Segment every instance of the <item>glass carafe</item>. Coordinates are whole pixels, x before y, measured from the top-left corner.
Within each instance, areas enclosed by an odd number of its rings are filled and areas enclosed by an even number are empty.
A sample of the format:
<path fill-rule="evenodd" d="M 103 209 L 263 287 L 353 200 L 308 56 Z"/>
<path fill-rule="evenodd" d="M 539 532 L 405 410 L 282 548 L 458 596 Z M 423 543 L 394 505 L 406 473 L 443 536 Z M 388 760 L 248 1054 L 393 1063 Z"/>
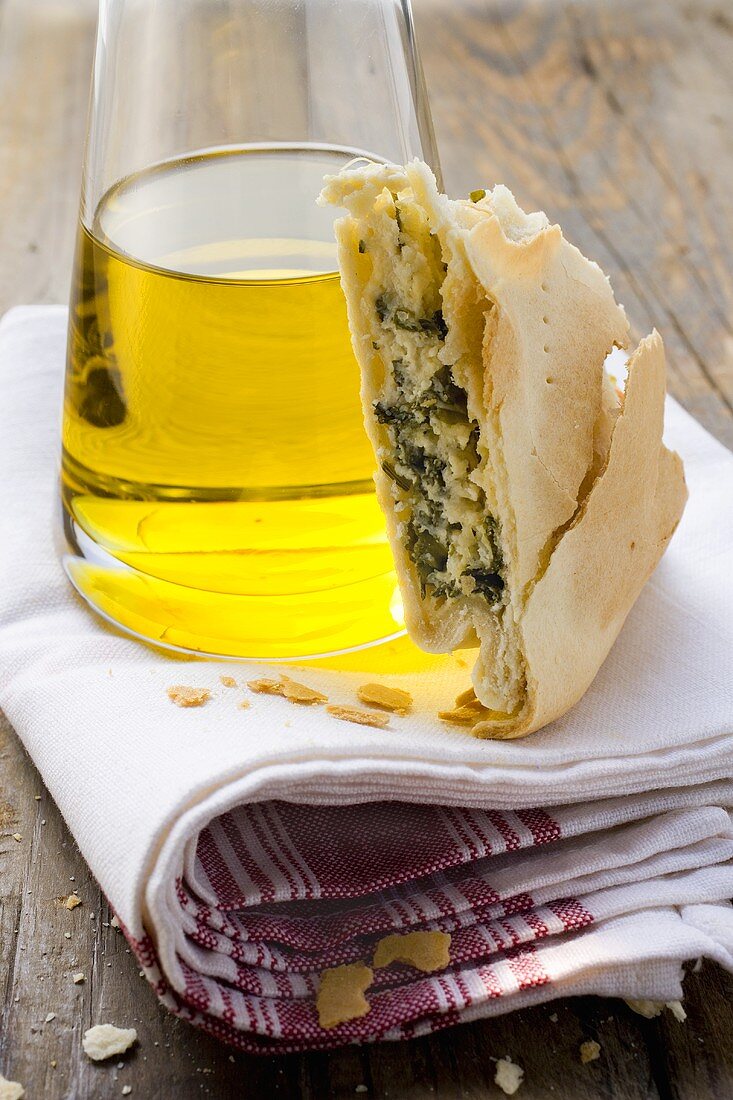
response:
<path fill-rule="evenodd" d="M 101 0 L 70 317 L 63 436 L 62 493 L 68 575 L 88 604 L 119 627 L 160 646 L 227 657 L 290 659 L 346 651 L 396 636 L 404 628 L 392 562 L 372 482 L 373 458 L 362 424 L 358 378 L 337 271 L 332 211 L 315 205 L 323 177 L 357 158 L 403 162 L 417 155 L 439 170 L 408 0 Z"/>

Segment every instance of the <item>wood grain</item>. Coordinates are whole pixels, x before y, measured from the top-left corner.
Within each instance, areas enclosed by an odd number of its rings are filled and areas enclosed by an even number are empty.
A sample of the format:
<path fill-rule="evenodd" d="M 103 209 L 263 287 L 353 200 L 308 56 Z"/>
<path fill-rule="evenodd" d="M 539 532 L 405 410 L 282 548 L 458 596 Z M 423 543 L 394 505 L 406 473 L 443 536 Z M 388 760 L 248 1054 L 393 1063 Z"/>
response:
<path fill-rule="evenodd" d="M 733 203 L 733 10 L 722 0 L 413 0 L 447 187 L 455 195 L 503 179 L 526 206 L 541 207 L 565 226 L 569 237 L 607 269 L 639 335 L 655 324 L 668 342 L 671 391 L 720 439 L 733 446 Z M 31 762 L 7 723 L 0 731 L 0 1072 L 25 1084 L 29 1100 L 117 1096 L 130 1083 L 133 1098 L 254 1097 L 354 1097 L 357 1086 L 367 1085 L 367 1096 L 451 1100 L 498 1096 L 493 1059 L 509 1054 L 527 1070 L 521 1100 L 718 1100 L 733 1095 L 733 980 L 709 964 L 686 980 L 687 1025 L 668 1016 L 646 1022 L 617 1001 L 573 999 L 407 1043 L 297 1057 L 254 1059 L 231 1052 L 160 1010 L 119 933 L 110 927 L 108 908 Z M 0 0 L 0 311 L 18 302 L 65 301 L 71 263 L 95 11 L 94 0 Z M 141 1043 L 118 1066 L 92 1066 L 80 1051 L 83 1029 L 103 1019 L 137 1027 Z M 578 1048 L 587 1037 L 601 1042 L 601 1060 L 581 1066 Z M 56 902 L 75 888 L 84 904 L 71 912 Z M 87 976 L 79 986 L 70 977 L 77 969 Z"/>

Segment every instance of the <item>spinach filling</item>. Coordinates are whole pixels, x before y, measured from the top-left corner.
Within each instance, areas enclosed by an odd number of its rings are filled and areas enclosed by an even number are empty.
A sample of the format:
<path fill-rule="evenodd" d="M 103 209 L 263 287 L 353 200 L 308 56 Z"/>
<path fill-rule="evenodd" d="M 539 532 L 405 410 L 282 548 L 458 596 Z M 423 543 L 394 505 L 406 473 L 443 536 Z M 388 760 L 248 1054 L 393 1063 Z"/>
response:
<path fill-rule="evenodd" d="M 447 331 L 441 310 L 437 310 L 427 317 L 419 317 L 412 311 L 403 307 L 396 306 L 389 296 L 385 294 L 376 298 L 375 305 L 376 313 L 381 323 L 391 323 L 397 328 L 406 331 L 436 336 L 440 339 L 445 339 Z"/>
<path fill-rule="evenodd" d="M 417 569 L 423 596 L 429 590 L 434 597 L 480 594 L 494 610 L 503 604 L 504 577 L 498 520 L 486 513 L 485 493 L 468 477 L 479 465 L 477 424 L 468 417 L 466 392 L 456 384 L 448 365 L 435 371 L 426 387 L 410 400 L 404 391 L 406 372 L 404 360 L 395 358 L 391 368 L 398 395 L 393 402 L 377 401 L 373 407 L 378 422 L 387 428 L 395 461 L 381 465 L 384 471 L 407 496 L 412 511 L 406 530 L 406 548 Z M 428 319 L 418 319 L 409 311 L 394 307 L 381 295 L 375 307 L 397 327 L 404 327 L 402 314 L 408 314 L 418 327 L 409 331 L 426 331 L 425 322 L 435 326 L 435 335 L 445 336 L 445 325 L 440 311 Z M 461 522 L 450 522 L 448 503 L 460 496 Z"/>

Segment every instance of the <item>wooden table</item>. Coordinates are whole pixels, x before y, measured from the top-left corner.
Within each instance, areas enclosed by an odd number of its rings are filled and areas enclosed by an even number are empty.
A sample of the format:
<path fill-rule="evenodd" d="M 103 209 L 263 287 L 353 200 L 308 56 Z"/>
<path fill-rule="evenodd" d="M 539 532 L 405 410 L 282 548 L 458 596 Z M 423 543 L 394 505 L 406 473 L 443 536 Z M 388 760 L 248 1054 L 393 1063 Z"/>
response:
<path fill-rule="evenodd" d="M 607 270 L 638 334 L 658 326 L 670 352 L 670 389 L 709 430 L 733 447 L 733 109 L 733 4 L 728 0 L 414 0 L 448 192 L 458 194 L 502 179 L 528 208 L 540 207 L 562 223 L 571 239 Z M 667 1015 L 648 1023 L 616 1001 L 585 999 L 561 1002 L 404 1044 L 348 1049 L 327 1055 L 256 1059 L 235 1054 L 164 1013 L 141 977 L 120 933 L 109 927 L 108 908 L 22 746 L 7 725 L 0 732 L 0 984 L 0 1071 L 25 1084 L 29 1100 L 117 1096 L 130 1083 L 133 1098 L 254 1097 L 352 1097 L 360 1084 L 371 1097 L 466 1098 L 501 1096 L 493 1082 L 494 1058 L 509 1053 L 527 1071 L 521 1099 L 722 1100 L 733 1095 L 733 981 L 710 964 L 686 979 L 686 1025 Z M 0 311 L 17 302 L 63 302 L 67 296 L 95 15 L 92 0 L 0 0 Z M 140 1045 L 121 1068 L 92 1066 L 81 1052 L 82 1031 L 103 1019 L 138 1027 Z M 601 1042 L 601 1060 L 581 1066 L 577 1048 L 588 1037 Z M 85 902 L 72 914 L 53 901 L 75 888 Z M 76 966 L 88 975 L 84 985 L 71 986 L 67 975 Z"/>

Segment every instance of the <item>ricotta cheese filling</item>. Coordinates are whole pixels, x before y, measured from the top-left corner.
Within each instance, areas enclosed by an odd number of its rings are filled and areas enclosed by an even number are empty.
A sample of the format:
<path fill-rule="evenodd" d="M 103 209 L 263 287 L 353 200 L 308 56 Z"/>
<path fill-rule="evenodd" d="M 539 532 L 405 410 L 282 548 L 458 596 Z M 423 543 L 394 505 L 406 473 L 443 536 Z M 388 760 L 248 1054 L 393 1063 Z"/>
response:
<path fill-rule="evenodd" d="M 488 510 L 485 493 L 476 475 L 480 465 L 478 423 L 469 416 L 466 391 L 458 385 L 445 355 L 447 329 L 442 310 L 441 290 L 445 269 L 438 239 L 430 233 L 423 210 L 386 192 L 375 233 L 359 243 L 359 252 L 371 256 L 372 272 L 367 299 L 373 294 L 373 348 L 381 356 L 385 377 L 378 399 L 373 402 L 374 415 L 385 430 L 390 447 L 380 448 L 380 465 L 391 480 L 400 526 L 399 535 L 416 569 L 423 596 L 442 597 L 480 596 L 496 611 L 505 604 L 505 580 L 498 522 Z"/>

